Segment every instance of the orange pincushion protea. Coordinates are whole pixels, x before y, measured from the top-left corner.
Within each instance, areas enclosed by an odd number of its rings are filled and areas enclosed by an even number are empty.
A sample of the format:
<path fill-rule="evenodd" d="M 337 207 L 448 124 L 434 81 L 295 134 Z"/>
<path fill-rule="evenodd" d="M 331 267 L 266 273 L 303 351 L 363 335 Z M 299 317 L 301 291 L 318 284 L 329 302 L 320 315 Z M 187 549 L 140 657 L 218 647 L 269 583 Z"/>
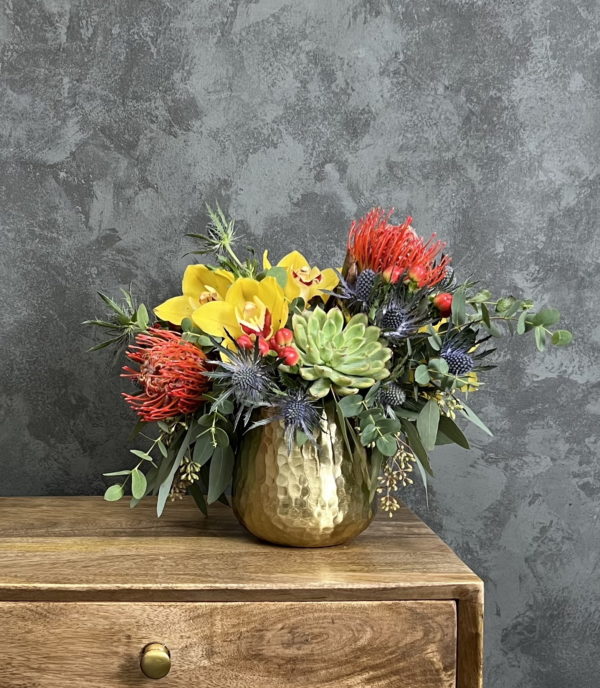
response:
<path fill-rule="evenodd" d="M 142 391 L 137 395 L 122 394 L 130 406 L 144 421 L 153 422 L 196 411 L 204 400 L 204 393 L 210 385 L 210 379 L 205 375 L 206 367 L 206 354 L 196 346 L 183 340 L 180 334 L 172 331 L 155 328 L 150 328 L 148 332 L 136 336 L 135 343 L 127 352 L 128 358 L 139 364 L 139 371 L 124 365 L 122 376 L 132 379 L 140 386 Z"/>
<path fill-rule="evenodd" d="M 400 225 L 391 225 L 389 220 L 393 210 L 385 211 L 381 208 L 374 208 L 359 220 L 353 222 L 349 230 L 347 266 L 355 263 L 360 270 L 370 269 L 376 272 L 393 275 L 392 281 L 405 274 L 416 281 L 418 287 L 432 286 L 442 281 L 445 276 L 450 258 L 444 255 L 436 262 L 436 257 L 445 246 L 443 242 L 435 240 L 435 233 L 426 241 L 418 236 L 410 225 L 413 218 L 409 217 Z"/>

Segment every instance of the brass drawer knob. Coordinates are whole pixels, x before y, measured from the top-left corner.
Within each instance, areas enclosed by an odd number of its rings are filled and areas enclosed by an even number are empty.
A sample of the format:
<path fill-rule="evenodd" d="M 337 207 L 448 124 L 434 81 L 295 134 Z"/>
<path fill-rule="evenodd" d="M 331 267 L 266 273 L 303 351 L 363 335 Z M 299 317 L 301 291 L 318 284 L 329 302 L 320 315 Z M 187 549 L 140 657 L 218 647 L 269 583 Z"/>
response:
<path fill-rule="evenodd" d="M 145 646 L 142 650 L 140 665 L 143 674 L 149 678 L 154 679 L 160 679 L 164 677 L 169 673 L 171 666 L 171 656 L 168 648 L 163 644 L 154 642 Z"/>

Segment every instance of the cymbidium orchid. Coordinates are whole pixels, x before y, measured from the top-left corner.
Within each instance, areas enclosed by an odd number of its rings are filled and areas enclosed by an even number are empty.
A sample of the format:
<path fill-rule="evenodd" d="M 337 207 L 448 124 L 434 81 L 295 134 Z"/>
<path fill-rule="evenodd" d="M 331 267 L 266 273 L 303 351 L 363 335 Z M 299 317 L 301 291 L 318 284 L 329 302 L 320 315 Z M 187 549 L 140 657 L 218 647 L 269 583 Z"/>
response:
<path fill-rule="evenodd" d="M 238 278 L 228 290 L 223 300 L 206 303 L 194 311 L 192 318 L 195 325 L 206 334 L 224 339 L 224 345 L 229 348 L 234 348 L 234 340 L 243 335 L 255 336 L 268 342 L 278 330 L 285 326 L 288 319 L 288 304 L 282 288 L 274 277 L 267 277 L 260 281 L 249 278 Z"/>
<path fill-rule="evenodd" d="M 182 283 L 182 295 L 171 298 L 155 308 L 154 312 L 158 318 L 176 325 L 180 325 L 184 319 L 192 317 L 195 311 L 203 305 L 217 301 L 222 301 L 234 280 L 234 275 L 226 270 L 218 269 L 212 269 L 203 264 L 189 265 L 184 272 Z"/>
<path fill-rule="evenodd" d="M 340 280 L 335 270 L 328 268 L 321 270 L 315 266 L 310 266 L 306 258 L 299 252 L 295 250 L 286 255 L 277 263 L 277 267 L 283 267 L 287 273 L 287 279 L 284 291 L 286 297 L 290 302 L 299 297 L 307 303 L 313 298 L 318 296 L 325 302 L 329 297 L 328 292 L 336 288 Z M 263 267 L 266 271 L 272 267 L 268 257 L 268 250 L 263 253 Z"/>

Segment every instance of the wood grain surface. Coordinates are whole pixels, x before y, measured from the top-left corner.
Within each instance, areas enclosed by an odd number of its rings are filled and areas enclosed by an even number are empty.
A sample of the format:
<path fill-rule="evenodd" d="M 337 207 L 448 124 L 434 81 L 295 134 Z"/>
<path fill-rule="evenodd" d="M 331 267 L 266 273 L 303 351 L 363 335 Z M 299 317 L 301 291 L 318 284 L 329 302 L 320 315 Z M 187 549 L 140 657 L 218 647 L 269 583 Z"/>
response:
<path fill-rule="evenodd" d="M 258 603 L 185 603 L 163 604 L 122 603 L 0 603 L 0 623 L 3 629 L 3 660 L 1 686 L 8 688 L 126 688 L 153 685 L 169 688 L 200 686 L 204 688 L 320 688 L 324 686 L 367 688 L 455 688 L 456 604 L 448 601 L 414 602 Z M 171 650 L 172 668 L 168 676 L 156 683 L 144 677 L 139 667 L 140 650 L 151 641 L 163 642 Z"/>
<path fill-rule="evenodd" d="M 94 659 L 93 632 L 88 638 L 86 610 L 97 610 L 98 628 L 114 626 L 127 648 L 125 662 L 131 673 L 131 653 L 161 631 L 170 632 L 190 667 L 203 654 L 195 642 L 199 629 L 184 643 L 177 634 L 175 625 L 189 613 L 192 625 L 199 616 L 210 621 L 212 632 L 221 628 L 219 618 L 240 603 L 253 603 L 239 609 L 269 610 L 285 625 L 284 602 L 317 618 L 308 637 L 313 639 L 318 624 L 327 625 L 318 611 L 326 608 L 311 603 L 364 603 L 368 626 L 382 634 L 380 652 L 388 653 L 381 624 L 385 623 L 398 644 L 397 627 L 418 635 L 424 623 L 430 630 L 446 625 L 444 634 L 435 633 L 435 643 L 417 658 L 417 663 L 437 657 L 443 682 L 449 679 L 447 649 L 435 649 L 449 637 L 457 663 L 456 687 L 481 688 L 483 643 L 483 582 L 418 518 L 405 507 L 392 520 L 381 516 L 355 541 L 328 549 L 291 549 L 264 544 L 243 531 L 229 510 L 219 504 L 205 520 L 190 500 L 170 505 L 162 518 L 157 520 L 151 500 L 130 511 L 127 503 L 107 503 L 96 497 L 59 498 L 0 498 L 0 602 L 12 628 L 30 619 L 29 629 L 45 628 L 47 633 L 38 652 L 47 652 L 52 642 L 50 619 L 53 615 L 66 635 L 81 622 L 81 643 Z M 319 684 L 284 682 L 249 684 L 237 675 L 221 683 L 198 683 L 209 686 L 294 686 L 298 685 L 431 687 L 455 683 L 412 683 L 391 677 L 377 664 L 373 656 L 357 669 L 363 678 L 355 680 L 352 675 L 329 678 L 325 669 Z M 85 685 L 81 683 L 47 683 L 33 675 L 9 687 L 28 688 Z M 347 627 L 360 634 L 359 614 L 352 623 L 342 614 L 335 626 L 344 644 L 349 637 Z M 163 626 L 144 626 L 145 611 L 150 605 Z M 146 685 L 139 676 L 130 673 L 131 683 L 98 683 L 104 686 Z M 227 666 L 226 650 L 212 650 L 211 655 Z M 403 610 L 403 622 L 390 620 L 392 609 Z M 245 631 L 231 619 L 230 625 L 241 638 Z M 447 608 L 457 615 L 448 631 Z M 57 665 L 69 658 L 67 646 Z M 427 613 L 422 604 L 442 612 Z M 263 617 L 264 629 L 269 628 L 266 611 Z M 396 608 L 396 602 L 415 601 Z M 345 604 L 337 609 L 355 609 Z"/>
<path fill-rule="evenodd" d="M 126 503 L 107 503 L 98 498 L 1 498 L 0 503 L 0 600 L 62 601 L 147 601 L 150 590 L 154 601 L 333 600 L 394 599 L 479 599 L 482 583 L 434 533 L 405 507 L 395 519 L 380 518 L 362 535 L 346 545 L 323 549 L 293 549 L 267 545 L 245 533 L 225 506 L 213 509 L 209 518 L 204 520 L 191 501 L 169 505 L 161 520 L 155 517 L 153 504 L 143 504 L 131 511 Z"/>

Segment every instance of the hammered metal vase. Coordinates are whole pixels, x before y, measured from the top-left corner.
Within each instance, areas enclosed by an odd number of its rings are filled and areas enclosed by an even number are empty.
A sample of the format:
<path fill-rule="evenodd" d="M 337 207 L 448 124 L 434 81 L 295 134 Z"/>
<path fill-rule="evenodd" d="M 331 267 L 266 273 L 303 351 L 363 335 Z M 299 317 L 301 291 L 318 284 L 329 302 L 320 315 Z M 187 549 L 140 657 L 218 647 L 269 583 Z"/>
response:
<path fill-rule="evenodd" d="M 238 451 L 234 473 L 232 504 L 235 514 L 244 527 L 258 538 L 275 544 L 299 547 L 322 547 L 340 544 L 362 532 L 370 523 L 374 515 L 373 494 L 366 450 L 360 446 L 351 454 L 341 432 L 333 406 L 326 406 L 322 414 L 316 443 L 306 442 L 301 448 L 294 445 L 290 453 L 285 439 L 283 421 L 276 420 L 252 430 L 245 435 Z M 264 411 L 263 418 L 271 412 Z"/>

